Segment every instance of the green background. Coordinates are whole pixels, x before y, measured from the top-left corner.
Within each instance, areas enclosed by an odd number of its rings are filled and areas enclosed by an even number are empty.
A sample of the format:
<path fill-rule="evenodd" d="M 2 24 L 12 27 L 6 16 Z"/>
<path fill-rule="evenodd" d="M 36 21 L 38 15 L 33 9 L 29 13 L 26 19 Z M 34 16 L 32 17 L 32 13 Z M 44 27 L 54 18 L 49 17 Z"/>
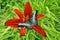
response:
<path fill-rule="evenodd" d="M 60 0 L 0 0 L 0 40 L 60 40 Z M 47 35 L 47 37 L 45 38 L 40 34 L 36 32 L 33 30 L 28 30 L 27 28 L 26 35 L 26 36 L 21 37 L 19 33 L 19 29 L 17 28 L 13 28 L 5 26 L 4 24 L 6 20 L 16 17 L 16 15 L 13 10 L 16 8 L 19 9 L 23 14 L 24 10 L 24 7 L 26 3 L 26 2 L 30 2 L 31 6 L 33 10 L 34 12 L 34 10 L 38 10 L 38 13 L 41 14 L 45 14 L 45 17 L 38 20 L 38 24 L 44 29 Z"/>

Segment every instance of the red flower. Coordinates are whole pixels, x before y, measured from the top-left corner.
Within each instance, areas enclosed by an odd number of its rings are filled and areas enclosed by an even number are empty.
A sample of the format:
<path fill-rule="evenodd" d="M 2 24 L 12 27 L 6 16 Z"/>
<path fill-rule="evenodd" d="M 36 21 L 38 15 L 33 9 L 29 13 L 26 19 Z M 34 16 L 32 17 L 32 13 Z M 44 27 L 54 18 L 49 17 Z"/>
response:
<path fill-rule="evenodd" d="M 10 26 L 14 28 L 19 28 L 18 25 L 20 23 L 26 21 L 31 17 L 32 13 L 32 9 L 29 2 L 27 2 L 24 8 L 24 16 L 18 9 L 14 9 L 14 12 L 20 17 L 18 18 L 14 18 L 6 21 L 5 24 L 6 26 Z M 34 30 L 41 34 L 45 37 L 46 37 L 46 34 L 42 28 L 38 25 L 34 26 L 36 27 L 33 27 Z M 21 28 L 20 31 L 20 35 L 23 36 L 24 36 L 26 31 L 26 27 L 25 26 L 23 27 L 19 27 Z M 44 14 L 38 14 L 36 18 L 38 19 L 44 17 Z"/>

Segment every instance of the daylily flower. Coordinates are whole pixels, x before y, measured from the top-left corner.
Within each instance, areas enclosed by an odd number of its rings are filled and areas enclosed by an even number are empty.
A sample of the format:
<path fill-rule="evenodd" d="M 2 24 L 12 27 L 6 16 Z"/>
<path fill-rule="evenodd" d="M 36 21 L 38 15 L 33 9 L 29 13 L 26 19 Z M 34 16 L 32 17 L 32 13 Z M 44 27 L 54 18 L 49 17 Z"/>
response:
<path fill-rule="evenodd" d="M 29 2 L 27 2 L 24 8 L 24 16 L 18 9 L 14 9 L 14 12 L 20 17 L 18 18 L 14 18 L 6 21 L 5 24 L 6 26 L 10 26 L 14 28 L 19 28 L 20 28 L 20 35 L 23 36 L 25 35 L 26 30 L 26 26 L 21 26 L 19 27 L 19 23 L 20 24 L 29 20 L 33 14 L 32 13 L 32 9 Z M 32 29 L 36 31 L 45 37 L 46 37 L 46 34 L 44 30 L 37 24 L 37 25 L 32 26 Z M 44 17 L 44 14 L 37 14 L 36 19 L 38 19 Z M 30 23 L 30 22 L 29 21 L 29 23 Z M 32 22 L 32 24 L 33 24 L 33 23 Z"/>

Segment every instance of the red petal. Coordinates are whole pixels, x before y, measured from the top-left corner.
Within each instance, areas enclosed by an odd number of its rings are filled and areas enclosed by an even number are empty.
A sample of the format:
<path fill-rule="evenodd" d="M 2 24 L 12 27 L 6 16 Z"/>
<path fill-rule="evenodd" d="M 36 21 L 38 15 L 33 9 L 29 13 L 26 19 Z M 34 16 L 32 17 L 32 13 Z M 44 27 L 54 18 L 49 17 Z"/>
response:
<path fill-rule="evenodd" d="M 24 14 L 25 16 L 29 16 L 29 18 L 32 14 L 32 9 L 29 2 L 27 2 L 24 8 Z"/>
<path fill-rule="evenodd" d="M 11 20 L 7 20 L 5 23 L 6 26 L 12 26 L 14 28 L 18 28 L 18 23 L 22 22 L 19 20 L 21 19 L 9 19 Z"/>
<path fill-rule="evenodd" d="M 20 35 L 23 36 L 25 36 L 26 28 L 27 27 L 21 27 L 20 31 Z"/>
<path fill-rule="evenodd" d="M 44 30 L 38 25 L 37 25 L 33 27 L 33 29 L 45 37 L 46 37 L 46 34 Z"/>
<path fill-rule="evenodd" d="M 37 18 L 41 18 L 44 17 L 44 14 L 39 14 L 38 13 Z"/>
<path fill-rule="evenodd" d="M 24 17 L 22 13 L 17 9 L 15 9 L 14 12 L 19 16 L 20 20 L 23 20 Z"/>

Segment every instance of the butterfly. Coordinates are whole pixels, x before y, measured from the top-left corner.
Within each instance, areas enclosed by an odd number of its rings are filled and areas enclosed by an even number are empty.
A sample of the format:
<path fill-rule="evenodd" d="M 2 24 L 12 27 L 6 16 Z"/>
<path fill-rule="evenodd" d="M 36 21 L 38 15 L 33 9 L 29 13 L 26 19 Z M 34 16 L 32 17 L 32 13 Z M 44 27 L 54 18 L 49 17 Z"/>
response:
<path fill-rule="evenodd" d="M 10 26 L 14 28 L 22 28 L 20 30 L 20 34 L 21 36 L 25 36 L 26 30 L 27 29 L 31 29 L 32 31 L 32 29 L 39 33 L 43 36 L 46 37 L 46 32 L 40 27 L 42 26 L 39 26 L 37 21 L 39 21 L 37 19 L 44 17 L 44 14 L 36 14 L 39 12 L 37 10 L 32 13 L 32 9 L 30 4 L 31 3 L 27 2 L 24 8 L 24 16 L 18 9 L 14 9 L 14 11 L 18 16 L 20 18 L 16 18 L 10 19 L 5 22 L 5 26 Z"/>
<path fill-rule="evenodd" d="M 37 11 L 34 11 L 34 12 L 28 20 L 24 22 L 18 24 L 19 27 L 21 27 L 25 26 L 27 28 L 32 29 L 32 25 L 33 26 L 37 25 L 37 20 L 36 15 L 37 17 Z"/>

